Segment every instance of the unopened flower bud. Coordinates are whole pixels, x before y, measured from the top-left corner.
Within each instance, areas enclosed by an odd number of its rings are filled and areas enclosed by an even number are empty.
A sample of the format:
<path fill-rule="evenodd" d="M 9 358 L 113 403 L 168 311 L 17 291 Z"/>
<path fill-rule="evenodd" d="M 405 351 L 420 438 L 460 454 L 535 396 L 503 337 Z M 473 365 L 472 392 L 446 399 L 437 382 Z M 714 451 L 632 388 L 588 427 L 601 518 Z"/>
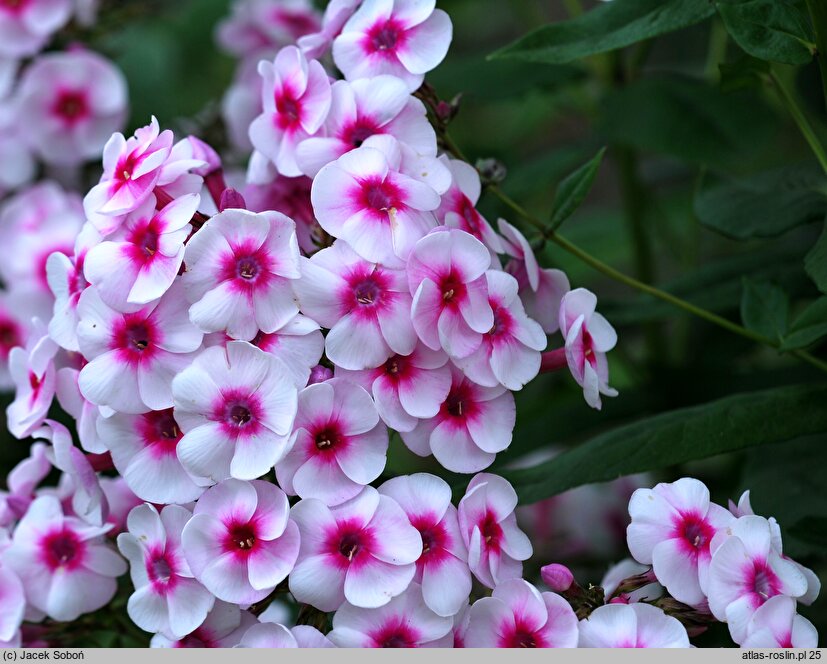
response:
<path fill-rule="evenodd" d="M 553 563 L 545 566 L 541 568 L 541 575 L 543 580 L 550 589 L 555 592 L 562 593 L 566 592 L 572 585 L 574 581 L 573 575 L 569 568 L 564 565 Z"/>
<path fill-rule="evenodd" d="M 219 208 L 222 212 L 227 209 L 246 209 L 246 203 L 242 195 L 236 190 L 232 188 L 226 188 L 222 193 L 220 199 Z"/>
<path fill-rule="evenodd" d="M 330 369 L 322 365 L 316 365 L 311 371 L 308 383 L 308 385 L 324 382 L 333 378 L 333 371 Z"/>

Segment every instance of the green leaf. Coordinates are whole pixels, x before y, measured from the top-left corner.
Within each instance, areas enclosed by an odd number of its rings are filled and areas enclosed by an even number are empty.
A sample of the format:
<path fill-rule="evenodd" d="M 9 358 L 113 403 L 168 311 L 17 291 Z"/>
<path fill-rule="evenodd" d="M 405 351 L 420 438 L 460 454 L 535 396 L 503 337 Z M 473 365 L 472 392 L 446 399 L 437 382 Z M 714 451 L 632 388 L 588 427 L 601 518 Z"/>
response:
<path fill-rule="evenodd" d="M 550 222 L 550 230 L 555 230 L 567 219 L 571 216 L 582 203 L 590 190 L 601 165 L 606 148 L 602 148 L 591 160 L 566 177 L 560 184 L 555 195 L 554 206 Z"/>
<path fill-rule="evenodd" d="M 702 405 L 670 411 L 617 428 L 599 435 L 549 461 L 529 469 L 502 471 L 503 475 L 513 483 L 522 503 L 532 503 L 581 485 L 613 480 L 626 475 L 653 470 L 764 444 L 790 440 L 802 436 L 827 431 L 827 410 L 824 405 L 827 394 L 827 385 L 796 385 L 756 392 L 738 394 Z"/>
<path fill-rule="evenodd" d="M 815 53 L 815 46 L 807 28 L 806 20 L 794 4 L 786 0 L 748 0 L 731 3 L 723 2 L 715 3 L 729 33 L 740 47 L 749 54 L 759 59 L 793 65 L 802 65 L 811 61 Z"/>
<path fill-rule="evenodd" d="M 795 319 L 790 328 L 789 332 L 785 337 L 781 346 L 781 350 L 789 350 L 806 347 L 827 335 L 827 297 L 823 297 L 811 304 Z"/>
<path fill-rule="evenodd" d="M 725 92 L 730 92 L 744 88 L 759 87 L 764 84 L 764 78 L 770 71 L 769 62 L 744 55 L 736 61 L 719 64 L 721 90 Z"/>
<path fill-rule="evenodd" d="M 543 26 L 492 54 L 490 58 L 516 58 L 520 60 L 553 64 L 564 64 L 592 55 L 607 52 L 620 48 L 701 22 L 714 14 L 714 6 L 707 0 L 617 0 L 603 4 L 591 11 L 571 20 Z"/>
<path fill-rule="evenodd" d="M 646 151 L 670 155 L 691 163 L 709 164 L 727 169 L 741 169 L 763 150 L 768 148 L 767 138 L 774 135 L 779 119 L 754 90 L 742 90 L 732 93 L 724 93 L 719 86 L 687 76 L 673 74 L 647 76 L 608 94 L 601 105 L 598 127 L 605 142 L 622 144 Z"/>
<path fill-rule="evenodd" d="M 777 286 L 768 282 L 756 282 L 744 277 L 743 284 L 743 294 L 741 302 L 741 318 L 747 328 L 772 340 L 782 340 L 788 330 L 789 301 L 785 292 Z"/>
<path fill-rule="evenodd" d="M 800 225 L 823 219 L 827 211 L 827 198 L 818 188 L 824 186 L 823 177 L 814 169 L 805 165 L 796 165 L 781 168 L 740 179 L 721 183 L 702 189 L 694 200 L 694 210 L 701 224 L 728 237 L 741 240 L 746 239 L 776 237 Z"/>
<path fill-rule="evenodd" d="M 827 223 L 825 223 L 824 229 L 816 243 L 808 253 L 805 258 L 805 270 L 815 283 L 819 290 L 824 293 L 827 293 Z"/>

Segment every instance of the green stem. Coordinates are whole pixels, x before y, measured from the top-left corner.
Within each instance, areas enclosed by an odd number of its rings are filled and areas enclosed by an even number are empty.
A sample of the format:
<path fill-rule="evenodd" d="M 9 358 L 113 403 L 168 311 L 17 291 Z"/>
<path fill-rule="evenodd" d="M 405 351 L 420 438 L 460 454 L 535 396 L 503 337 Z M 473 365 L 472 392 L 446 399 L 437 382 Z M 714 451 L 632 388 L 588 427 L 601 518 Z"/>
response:
<path fill-rule="evenodd" d="M 705 67 L 705 75 L 709 80 L 717 81 L 719 77 L 719 65 L 725 60 L 726 56 L 728 41 L 728 33 L 725 26 L 721 20 L 716 17 L 711 24 L 708 49 Z"/>
<path fill-rule="evenodd" d="M 651 245 L 645 225 L 644 191 L 638 175 L 637 157 L 631 148 L 617 147 L 616 152 L 622 202 L 630 236 L 632 240 L 636 275 L 642 282 L 654 282 L 654 270 Z"/>
<path fill-rule="evenodd" d="M 489 191 L 525 220 L 539 230 L 543 237 L 553 242 L 591 267 L 609 277 L 632 288 L 662 300 L 691 314 L 747 339 L 776 348 L 780 343 L 752 331 L 714 313 L 623 273 L 598 259 L 558 234 L 548 229 L 543 222 L 529 213 L 521 206 L 495 186 L 490 186 Z M 798 358 L 827 373 L 827 362 L 822 361 L 804 351 L 796 350 L 791 353 Z"/>
<path fill-rule="evenodd" d="M 827 106 L 827 4 L 822 0 L 805 0 L 810 14 L 816 35 L 817 59 L 820 67 L 823 93 L 825 98 L 825 103 Z"/>
<path fill-rule="evenodd" d="M 770 72 L 769 76 L 777 91 L 782 102 L 789 112 L 807 142 L 817 158 L 826 175 L 827 173 L 827 153 L 825 153 L 824 147 L 821 143 L 805 114 L 798 104 L 793 94 L 779 78 L 774 72 Z"/>

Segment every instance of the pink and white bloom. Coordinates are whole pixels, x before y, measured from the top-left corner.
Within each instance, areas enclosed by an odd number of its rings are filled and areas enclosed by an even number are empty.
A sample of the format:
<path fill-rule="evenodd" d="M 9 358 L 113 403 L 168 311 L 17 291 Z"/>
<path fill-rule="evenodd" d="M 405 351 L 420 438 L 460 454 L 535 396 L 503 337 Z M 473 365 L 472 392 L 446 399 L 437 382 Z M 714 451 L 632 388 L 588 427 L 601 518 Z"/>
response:
<path fill-rule="evenodd" d="M 154 116 L 150 124 L 137 130 L 128 140 L 121 133 L 115 133 L 105 145 L 103 155 L 103 173 L 100 183 L 94 186 L 84 199 L 84 207 L 91 223 L 104 235 L 116 229 L 122 220 L 122 216 L 138 208 L 152 193 L 161 176 L 162 168 L 170 155 L 174 137 L 170 130 L 161 131 Z"/>
<path fill-rule="evenodd" d="M 23 620 L 26 604 L 23 584 L 14 571 L 7 566 L 0 563 L 0 605 L 4 608 L 0 612 L 0 643 L 11 642 L 18 632 Z"/>
<path fill-rule="evenodd" d="M 651 489 L 641 488 L 635 491 L 629 503 L 630 524 L 627 529 L 627 542 L 632 556 L 640 563 L 653 566 L 654 574 L 675 599 L 692 606 L 699 606 L 705 601 L 710 562 L 712 556 L 711 543 L 716 534 L 730 526 L 735 519 L 726 509 L 710 501 L 709 489 L 701 482 L 691 478 L 682 478 L 670 484 L 660 483 Z"/>
<path fill-rule="evenodd" d="M 266 481 L 246 482 L 230 478 L 209 489 L 197 502 L 192 518 L 185 526 L 182 536 L 183 550 L 194 576 L 219 599 L 243 605 L 249 605 L 266 597 L 292 570 L 299 552 L 300 530 L 290 517 L 290 508 L 287 497 L 281 489 Z"/>
<path fill-rule="evenodd" d="M 263 52 L 271 52 L 293 43 L 301 37 L 316 32 L 321 26 L 320 17 L 309 0 L 242 0 L 232 4 L 232 15 L 219 24 L 216 33 L 218 43 L 226 52 L 241 58 L 256 56 Z"/>
<path fill-rule="evenodd" d="M 559 595 L 549 592 L 540 593 L 534 586 L 519 577 L 504 581 L 495 587 L 491 596 L 477 600 L 471 607 L 469 625 L 465 638 L 465 647 L 472 648 L 576 648 L 579 639 L 578 620 L 569 603 Z"/>
<path fill-rule="evenodd" d="M 333 40 L 339 35 L 344 25 L 360 5 L 363 0 L 331 0 L 326 6 L 322 20 L 321 29 L 317 32 L 309 33 L 299 37 L 297 43 L 308 58 L 320 58 L 331 48 Z"/>
<path fill-rule="evenodd" d="M 150 642 L 150 647 L 155 648 L 231 648 L 239 645 L 243 636 L 248 629 L 256 623 L 256 617 L 247 611 L 241 611 L 237 605 L 216 600 L 205 621 L 195 630 L 183 638 L 178 640 L 170 639 L 160 633 L 155 635 Z"/>
<path fill-rule="evenodd" d="M 21 128 L 28 142 L 44 162 L 65 166 L 75 166 L 98 156 L 112 133 L 122 128 L 127 110 L 127 89 L 125 77 L 110 61 L 91 51 L 76 50 L 41 55 L 24 71 L 19 84 L 18 98 L 21 112 L 26 119 Z"/>
<path fill-rule="evenodd" d="M 183 432 L 175 419 L 173 408 L 163 410 L 147 412 L 139 415 L 115 414 L 107 418 L 100 418 L 97 424 L 101 440 L 105 442 L 111 454 L 114 465 L 129 487 L 140 499 L 157 504 L 184 504 L 197 499 L 205 490 L 183 467 L 177 455 L 177 447 L 183 436 Z"/>
<path fill-rule="evenodd" d="M 42 496 L 35 500 L 15 530 L 11 546 L 3 553 L 3 559 L 20 577 L 26 579 L 24 586 L 27 603 L 56 621 L 70 621 L 85 613 L 97 610 L 107 604 L 116 592 L 116 578 L 126 572 L 127 564 L 103 539 L 109 527 L 91 527 L 74 517 L 64 516 L 58 499 L 51 496 Z"/>
<path fill-rule="evenodd" d="M 818 648 L 818 634 L 816 629 L 810 621 L 796 613 L 796 603 L 794 599 L 778 595 L 769 599 L 755 611 L 748 624 L 746 638 L 740 645 L 744 648 Z"/>
<path fill-rule="evenodd" d="M 279 485 L 289 494 L 305 498 L 317 498 L 329 506 L 340 504 L 358 495 L 364 486 L 376 479 L 385 467 L 388 444 L 388 430 L 381 421 L 372 400 L 364 389 L 342 378 L 333 379 L 306 387 L 299 393 L 298 406 L 291 449 L 275 468 Z"/>
<path fill-rule="evenodd" d="M 456 360 L 456 363 L 471 380 L 480 385 L 490 387 L 501 385 L 512 391 L 520 390 L 538 374 L 540 367 L 541 357 L 540 353 L 547 345 L 546 335 L 540 325 L 526 315 L 518 293 L 518 283 L 510 274 L 497 270 L 488 270 L 486 274 L 488 300 L 494 315 L 494 323 L 490 330 L 484 333 L 479 348 L 466 358 Z"/>
<path fill-rule="evenodd" d="M 377 368 L 360 371 L 347 371 L 336 365 L 336 375 L 355 382 L 371 393 L 380 417 L 391 428 L 399 432 L 410 432 L 416 427 L 420 419 L 429 419 L 437 415 L 450 390 L 452 382 L 451 373 L 447 355 L 442 351 L 433 351 L 420 342 L 410 355 L 394 354 Z"/>
<path fill-rule="evenodd" d="M 308 625 L 299 625 L 290 629 L 278 623 L 270 622 L 261 622 L 247 629 L 238 647 L 250 648 L 335 648 L 334 644 L 316 628 Z"/>
<path fill-rule="evenodd" d="M 293 378 L 295 385 L 299 389 L 307 385 L 312 367 L 317 365 L 323 353 L 325 341 L 318 324 L 310 318 L 298 313 L 294 318 L 277 330 L 271 333 L 259 332 L 250 343 L 283 362 Z"/>
<path fill-rule="evenodd" d="M 442 155 L 440 159 L 450 171 L 452 176 L 452 184 L 448 191 L 443 194 L 441 205 L 437 212 L 437 216 L 440 222 L 448 227 L 460 229 L 472 235 L 482 242 L 492 253 L 499 254 L 504 252 L 504 244 L 487 220 L 477 211 L 476 206 L 481 194 L 481 183 L 479 174 L 475 168 L 466 162 Z"/>
<path fill-rule="evenodd" d="M 273 332 L 289 322 L 298 312 L 291 282 L 299 278 L 299 250 L 293 221 L 278 212 L 253 213 L 238 209 L 228 209 L 211 218 L 188 242 L 185 253 L 186 269 L 183 280 L 191 303 L 190 318 L 204 332 L 226 331 L 234 339 L 252 340 L 259 331 Z"/>
<path fill-rule="evenodd" d="M 204 477 L 216 482 L 232 477 L 243 479 L 254 479 L 268 472 L 286 453 L 297 405 L 297 390 L 285 365 L 274 357 L 245 342 L 231 342 L 225 347 L 211 347 L 202 352 L 192 365 L 175 377 L 172 386 L 175 404 L 174 416 L 185 434 L 177 449 L 178 457 L 186 470 L 196 477 Z"/>
<path fill-rule="evenodd" d="M 391 496 L 405 512 L 411 524 L 419 531 L 423 544 L 422 554 L 417 561 L 417 569 L 414 580 L 421 585 L 423 599 L 428 608 L 439 616 L 453 616 L 466 604 L 472 587 L 471 575 L 468 566 L 468 553 L 459 529 L 457 511 L 451 503 L 451 488 L 444 480 L 426 473 L 418 473 L 413 475 L 393 477 L 378 488 L 380 494 Z"/>
<path fill-rule="evenodd" d="M 707 590 L 710 611 L 717 619 L 728 624 L 732 638 L 739 643 L 745 639 L 750 619 L 761 606 L 770 598 L 781 595 L 794 598 L 802 597 L 808 590 L 808 580 L 795 563 L 782 557 L 772 545 L 772 529 L 767 519 L 758 516 L 748 515 L 737 519 L 725 529 L 716 534 L 711 544 L 712 558 L 709 568 Z"/>
<path fill-rule="evenodd" d="M 14 387 L 14 382 L 9 372 L 8 362 L 10 353 L 13 348 L 24 345 L 27 334 L 27 327 L 24 321 L 19 315 L 19 309 L 16 301 L 19 296 L 0 290 L 0 390 L 6 391 Z"/>
<path fill-rule="evenodd" d="M 676 618 L 667 615 L 660 609 L 652 605 L 640 603 L 630 604 L 610 604 L 599 607 L 592 612 L 588 618 L 579 622 L 579 648 L 690 648 L 687 631 Z"/>
<path fill-rule="evenodd" d="M 421 101 L 410 95 L 405 80 L 385 75 L 349 81 L 337 81 L 333 84 L 330 111 L 319 135 L 308 138 L 299 145 L 297 152 L 298 164 L 304 174 L 314 178 L 322 167 L 349 152 L 362 146 L 368 138 L 377 135 L 390 135 L 411 148 L 415 153 L 436 158 L 437 145 L 435 133 L 427 118 L 426 109 Z"/>
<path fill-rule="evenodd" d="M 408 257 L 416 242 L 438 224 L 432 212 L 439 206 L 440 196 L 430 185 L 397 171 L 401 163 L 390 163 L 385 153 L 375 148 L 365 146 L 345 154 L 320 170 L 313 183 L 311 197 L 315 214 L 321 227 L 330 234 L 346 241 L 357 254 L 369 261 L 397 268 Z"/>
<path fill-rule="evenodd" d="M 309 259 L 303 258 L 301 266 L 302 278 L 296 282 L 295 289 L 303 312 L 330 330 L 326 337 L 325 345 L 327 357 L 336 365 L 345 369 L 358 370 L 377 367 L 394 354 L 409 355 L 418 341 L 410 320 L 411 299 L 404 271 L 391 269 L 362 259 L 346 244 L 340 240 L 315 254 Z"/>
<path fill-rule="evenodd" d="M 440 648 L 451 647 L 453 642 L 453 621 L 450 616 L 444 617 L 437 615 L 425 604 L 419 584 L 413 582 L 406 591 L 390 600 L 387 604 L 377 608 L 365 608 L 346 603 L 339 608 L 333 618 L 333 629 L 327 637 L 339 648 Z"/>
<path fill-rule="evenodd" d="M 596 296 L 586 289 L 578 288 L 566 294 L 561 301 L 559 321 L 561 331 L 565 339 L 565 352 L 570 371 L 578 384 L 583 387 L 585 400 L 590 407 L 601 409 L 600 393 L 606 396 L 617 396 L 618 391 L 608 386 L 608 363 L 605 354 L 617 344 L 617 333 L 603 316 L 595 312 Z"/>
<path fill-rule="evenodd" d="M 414 92 L 421 84 L 426 73 L 434 68 L 445 58 L 452 38 L 452 26 L 449 16 L 443 11 L 435 8 L 436 0 L 367 0 L 347 22 L 333 44 L 333 56 L 335 64 L 348 80 L 370 77 L 382 74 L 392 74 L 406 81 L 409 90 Z"/>
<path fill-rule="evenodd" d="M 494 314 L 488 299 L 488 289 L 485 274 L 491 263 L 490 254 L 483 244 L 471 235 L 461 230 L 439 230 L 420 239 L 411 253 L 407 267 L 410 291 L 414 295 L 411 314 L 414 327 L 420 339 L 429 347 L 435 350 L 442 348 L 453 358 L 466 358 L 482 344 L 482 334 L 487 332 L 494 326 Z"/>
<path fill-rule="evenodd" d="M 194 578 L 182 552 L 181 534 L 193 514 L 188 509 L 175 505 L 168 505 L 159 512 L 153 505 L 145 504 L 132 509 L 127 520 L 128 532 L 119 534 L 117 541 L 121 553 L 129 560 L 131 576 L 135 591 L 130 597 L 127 606 L 128 615 L 138 627 L 149 632 L 160 632 L 172 639 L 179 639 L 197 629 L 205 620 L 215 601 L 215 597 Z"/>
<path fill-rule="evenodd" d="M 0 5 L 0 56 L 12 59 L 18 59 L 33 55 L 39 51 L 46 45 L 53 34 L 67 23 L 72 13 L 72 0 L 11 0 Z"/>
<path fill-rule="evenodd" d="M 259 63 L 258 70 L 263 79 L 262 93 L 263 113 L 250 125 L 250 138 L 255 149 L 262 153 L 272 161 L 280 174 L 291 177 L 303 174 L 296 161 L 296 148 L 301 141 L 317 133 L 324 122 L 331 105 L 331 89 L 329 79 L 321 64 L 314 60 L 308 61 L 296 46 L 287 46 L 280 51 L 272 63 L 266 60 Z"/>
<path fill-rule="evenodd" d="M 56 371 L 54 360 L 59 348 L 48 335 L 44 325 L 38 319 L 33 319 L 28 341 L 25 348 L 15 347 L 9 353 L 9 371 L 15 387 L 15 398 L 6 410 L 8 430 L 19 439 L 26 438 L 43 423 L 54 398 L 56 387 Z"/>
<path fill-rule="evenodd" d="M 105 303 L 119 311 L 134 311 L 164 295 L 171 287 L 183 263 L 185 242 L 191 230 L 190 222 L 201 200 L 198 194 L 190 194 L 174 200 L 156 212 L 156 198 L 152 195 L 136 210 L 127 216 L 122 227 L 105 241 L 90 249 L 84 261 L 83 271 L 87 281 L 96 287 L 101 298 Z"/>
<path fill-rule="evenodd" d="M 509 579 L 522 577 L 522 562 L 532 555 L 532 546 L 525 534 L 518 528 L 514 511 L 518 501 L 516 493 L 510 483 L 501 477 L 481 472 L 472 479 L 465 494 L 458 506 L 459 527 L 469 552 L 469 567 L 476 578 L 490 589 Z"/>
<path fill-rule="evenodd" d="M 529 316 L 540 324 L 547 334 L 552 334 L 559 329 L 559 318 L 560 304 L 563 296 L 571 290 L 568 278 L 561 270 L 540 267 L 528 241 L 522 233 L 504 219 L 499 219 L 498 224 L 504 252 L 513 257 L 505 266 L 505 270 L 517 279 L 519 286 L 519 294 Z"/>
<path fill-rule="evenodd" d="M 29 456 L 18 463 L 8 474 L 6 481 L 8 491 L 0 491 L 0 554 L 5 547 L 3 539 L 2 528 L 8 526 L 17 521 L 24 515 L 35 496 L 34 492 L 37 487 L 52 470 L 52 465 L 47 456 L 47 445 L 41 442 L 36 442 L 31 445 Z"/>
<path fill-rule="evenodd" d="M 188 319 L 182 288 L 178 283 L 161 299 L 133 313 L 119 313 L 105 304 L 94 287 L 87 288 L 80 297 L 78 308 L 79 321 L 78 338 L 81 351 L 89 361 L 80 372 L 79 387 L 84 397 L 98 406 L 107 406 L 122 413 L 137 414 L 153 410 L 162 410 L 173 406 L 171 382 L 174 376 L 190 364 L 201 345 L 203 335 Z"/>
<path fill-rule="evenodd" d="M 56 377 L 56 396 L 60 407 L 75 419 L 75 426 L 81 446 L 85 451 L 95 454 L 103 454 L 108 451 L 107 444 L 99 437 L 97 429 L 98 421 L 102 417 L 100 408 L 86 399 L 80 391 L 79 382 L 80 369 L 70 366 L 59 368 Z M 81 359 L 78 354 L 75 359 Z"/>
<path fill-rule="evenodd" d="M 411 432 L 400 432 L 408 449 L 421 456 L 434 455 L 441 465 L 454 472 L 473 473 L 488 467 L 496 457 L 496 453 L 503 451 L 510 445 L 516 418 L 516 408 L 513 395 L 503 387 L 483 387 L 471 382 L 456 366 L 451 366 L 452 382 L 448 393 L 434 417 L 421 420 Z"/>
<path fill-rule="evenodd" d="M 300 248 L 306 255 L 310 255 L 317 250 L 322 243 L 322 231 L 315 219 L 310 198 L 312 179 L 305 177 L 290 178 L 275 175 L 266 182 L 253 183 L 250 179 L 242 191 L 248 209 L 255 212 L 261 212 L 269 210 L 278 210 L 295 221 L 298 244 Z"/>
<path fill-rule="evenodd" d="M 301 532 L 301 547 L 297 563 L 289 578 L 289 589 L 297 601 L 310 604 L 323 611 L 337 610 L 345 601 L 362 608 L 375 608 L 386 604 L 410 585 L 416 570 L 415 563 L 422 553 L 422 541 L 418 531 L 411 526 L 403 510 L 392 498 L 380 494 L 368 485 L 353 499 L 331 508 L 316 499 L 304 499 L 293 506 L 291 513 Z"/>

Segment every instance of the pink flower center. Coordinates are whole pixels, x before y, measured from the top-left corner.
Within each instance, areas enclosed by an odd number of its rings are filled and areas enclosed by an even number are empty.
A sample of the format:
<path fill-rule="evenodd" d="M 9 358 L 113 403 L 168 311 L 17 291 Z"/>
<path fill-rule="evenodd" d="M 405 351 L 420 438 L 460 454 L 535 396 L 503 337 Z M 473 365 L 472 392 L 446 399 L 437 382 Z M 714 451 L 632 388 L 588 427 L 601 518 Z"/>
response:
<path fill-rule="evenodd" d="M 392 51 L 396 48 L 403 36 L 403 31 L 398 23 L 392 19 L 382 23 L 378 23 L 373 26 L 368 33 L 369 43 L 374 52 L 387 52 Z"/>
<path fill-rule="evenodd" d="M 273 11 L 271 19 L 273 24 L 285 29 L 296 39 L 304 35 L 310 34 L 318 30 L 319 26 L 314 16 L 306 11 L 298 11 L 281 8 L 277 8 Z"/>
<path fill-rule="evenodd" d="M 85 93 L 81 91 L 66 90 L 59 93 L 55 101 L 52 112 L 63 120 L 67 124 L 72 126 L 89 115 L 89 108 Z"/>
<path fill-rule="evenodd" d="M 136 261 L 142 264 L 153 258 L 156 254 L 158 250 L 159 229 L 158 229 L 157 217 L 151 220 L 146 224 L 138 227 L 134 229 L 128 238 L 129 242 L 136 248 Z"/>
<path fill-rule="evenodd" d="M 350 561 L 361 551 L 362 547 L 361 539 L 358 533 L 351 532 L 343 535 L 339 543 L 339 553 Z"/>
<path fill-rule="evenodd" d="M 17 14 L 22 12 L 25 7 L 29 4 L 30 0 L 0 0 L 0 9 L 6 10 L 8 13 Z"/>
<path fill-rule="evenodd" d="M 226 434 L 232 437 L 253 435 L 261 428 L 259 423 L 262 413 L 260 401 L 253 395 L 241 390 L 225 390 L 221 397 L 213 406 L 212 419 L 221 423 L 222 427 Z"/>
<path fill-rule="evenodd" d="M 395 382 L 397 382 L 403 378 L 407 373 L 409 368 L 409 362 L 407 358 L 403 356 L 395 355 L 388 359 L 382 369 L 382 373 Z"/>
<path fill-rule="evenodd" d="M 533 632 L 523 630 L 518 628 L 514 632 L 510 640 L 510 643 L 508 647 L 515 648 L 537 648 L 538 646 L 537 638 Z"/>
<path fill-rule="evenodd" d="M 257 543 L 257 530 L 254 522 L 247 522 L 245 523 L 233 523 L 228 527 L 224 547 L 226 550 L 233 551 L 240 555 L 245 556 L 249 554 L 255 547 Z"/>
<path fill-rule="evenodd" d="M 585 327 L 582 332 L 583 353 L 585 361 L 589 363 L 593 367 L 595 367 L 597 362 L 595 354 L 594 354 L 592 337 Z"/>
<path fill-rule="evenodd" d="M 238 258 L 236 265 L 237 273 L 238 277 L 249 281 L 254 279 L 258 274 L 260 270 L 260 266 L 255 256 L 246 256 Z"/>
<path fill-rule="evenodd" d="M 494 318 L 494 322 L 488 333 L 490 336 L 495 338 L 509 335 L 513 327 L 514 320 L 511 314 L 507 308 L 494 301 L 489 301 L 493 311 Z"/>
<path fill-rule="evenodd" d="M 442 558 L 445 549 L 448 543 L 449 537 L 443 524 L 437 521 L 435 516 L 431 514 L 429 515 L 421 515 L 411 519 L 412 525 L 419 531 L 423 544 L 422 553 L 420 559 L 422 562 L 429 561 L 435 562 Z"/>
<path fill-rule="evenodd" d="M 22 342 L 19 326 L 12 319 L 0 319 L 0 359 L 5 361 L 11 349 L 16 346 L 20 346 Z"/>
<path fill-rule="evenodd" d="M 496 516 L 491 511 L 487 511 L 482 521 L 479 526 L 482 537 L 486 546 L 491 549 L 499 550 L 500 542 L 503 532 L 501 527 L 497 521 Z"/>
<path fill-rule="evenodd" d="M 332 451 L 341 445 L 343 441 L 343 437 L 338 427 L 334 424 L 329 424 L 315 433 L 314 440 L 316 449 L 323 452 Z"/>
<path fill-rule="evenodd" d="M 174 418 L 173 408 L 160 411 L 152 411 L 140 416 L 138 423 L 139 434 L 144 443 L 162 456 L 175 455 L 177 446 L 183 435 L 182 431 Z"/>
<path fill-rule="evenodd" d="M 383 648 L 413 648 L 417 647 L 418 636 L 409 625 L 400 620 L 396 620 L 380 628 L 372 637 L 377 646 Z"/>
<path fill-rule="evenodd" d="M 81 541 L 75 532 L 65 527 L 59 530 L 53 531 L 44 537 L 40 544 L 40 551 L 44 562 L 53 571 L 63 568 L 70 570 L 75 569 L 81 565 L 86 549 L 85 543 Z"/>
<path fill-rule="evenodd" d="M 704 550 L 708 548 L 709 542 L 714 534 L 714 530 L 703 518 L 695 514 L 690 515 L 685 515 L 681 526 L 682 532 L 682 537 L 692 550 Z"/>
<path fill-rule="evenodd" d="M 398 189 L 392 184 L 386 181 L 375 179 L 364 182 L 362 190 L 364 202 L 367 207 L 376 211 L 385 212 L 393 208 L 397 207 Z"/>
<path fill-rule="evenodd" d="M 276 98 L 276 107 L 278 112 L 277 119 L 278 126 L 283 129 L 293 127 L 299 123 L 301 118 L 301 107 L 297 99 L 288 91 L 283 91 L 281 95 Z"/>
<path fill-rule="evenodd" d="M 460 277 L 453 270 L 443 277 L 438 285 L 442 295 L 443 302 L 448 306 L 457 306 L 459 302 L 466 296 L 466 288 Z"/>
<path fill-rule="evenodd" d="M 464 381 L 459 384 L 452 385 L 451 389 L 445 401 L 441 407 L 441 414 L 443 418 L 453 418 L 459 422 L 463 422 L 476 412 L 476 403 L 473 399 L 471 389 L 467 383 Z"/>
<path fill-rule="evenodd" d="M 150 581 L 157 590 L 162 592 L 174 584 L 175 580 L 175 572 L 176 566 L 174 562 L 163 548 L 157 547 L 150 552 L 145 564 L 147 575 Z"/>
<path fill-rule="evenodd" d="M 222 281 L 232 281 L 234 286 L 242 292 L 248 293 L 255 289 L 265 288 L 270 281 L 273 262 L 269 253 L 264 247 L 253 247 L 251 242 L 246 242 L 240 246 L 234 247 L 232 252 L 228 254 L 223 258 L 219 276 Z"/>
<path fill-rule="evenodd" d="M 481 234 L 480 214 L 465 194 L 461 194 L 456 205 L 456 211 L 461 216 L 464 221 L 466 226 L 465 230 L 479 238 Z"/>
<path fill-rule="evenodd" d="M 158 335 L 151 322 L 137 314 L 126 314 L 121 321 L 116 324 L 113 334 L 112 349 L 120 351 L 121 360 L 129 364 L 136 364 L 149 359 L 153 356 L 158 339 Z"/>
<path fill-rule="evenodd" d="M 752 571 L 751 585 L 754 593 L 760 597 L 762 603 L 771 597 L 780 594 L 780 583 L 778 578 L 768 565 L 762 561 L 754 561 L 754 567 Z"/>
<path fill-rule="evenodd" d="M 342 134 L 342 141 L 349 144 L 356 148 L 361 147 L 365 140 L 372 136 L 382 132 L 380 128 L 371 120 L 367 118 L 359 118 L 356 122 L 345 128 Z"/>

